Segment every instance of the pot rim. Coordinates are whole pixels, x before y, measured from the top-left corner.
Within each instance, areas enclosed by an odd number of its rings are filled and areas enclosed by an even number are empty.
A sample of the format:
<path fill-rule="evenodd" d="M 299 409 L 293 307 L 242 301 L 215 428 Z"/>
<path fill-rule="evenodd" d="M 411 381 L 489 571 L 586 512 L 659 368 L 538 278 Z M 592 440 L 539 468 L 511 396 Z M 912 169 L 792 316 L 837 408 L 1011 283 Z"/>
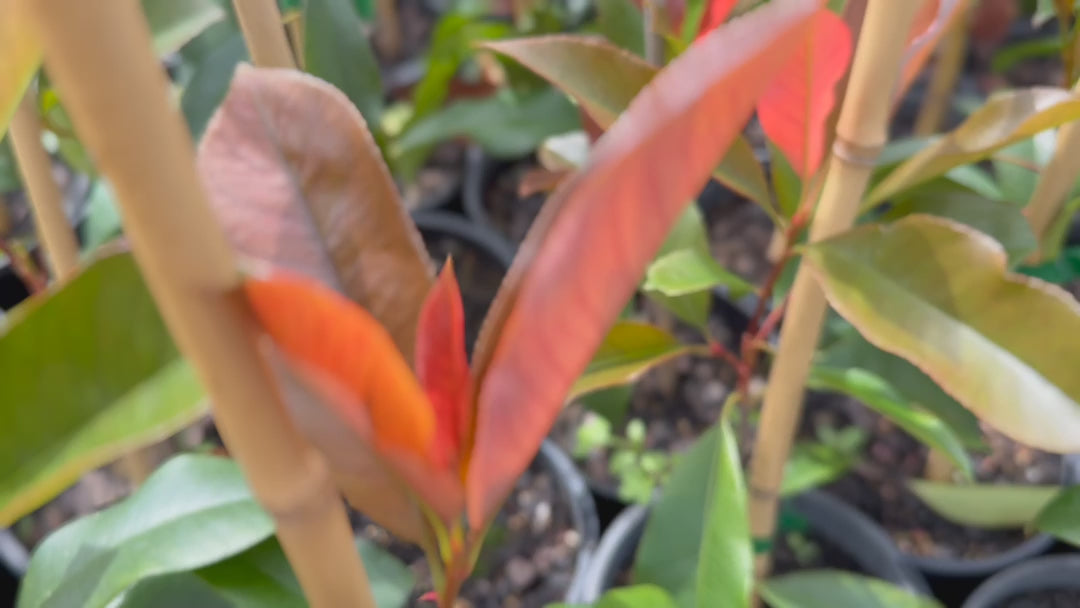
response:
<path fill-rule="evenodd" d="M 1024 592 L 1060 588 L 1080 591 L 1080 555 L 1072 554 L 1061 554 L 1038 557 L 1022 563 L 1014 565 L 994 575 L 979 585 L 963 604 L 961 608 L 990 608 L 1000 601 Z"/>

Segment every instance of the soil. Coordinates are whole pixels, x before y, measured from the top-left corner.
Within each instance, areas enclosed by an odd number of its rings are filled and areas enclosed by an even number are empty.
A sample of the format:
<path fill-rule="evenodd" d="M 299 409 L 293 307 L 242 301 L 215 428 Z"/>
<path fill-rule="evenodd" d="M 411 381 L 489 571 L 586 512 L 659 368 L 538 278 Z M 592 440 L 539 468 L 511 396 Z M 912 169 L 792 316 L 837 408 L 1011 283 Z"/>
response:
<path fill-rule="evenodd" d="M 511 165 L 498 171 L 489 186 L 485 189 L 482 202 L 484 210 L 495 229 L 514 243 L 520 243 L 548 197 L 544 194 L 535 194 L 522 198 L 518 193 L 522 178 L 529 172 L 540 167 L 531 158 Z"/>
<path fill-rule="evenodd" d="M 863 462 L 849 475 L 829 485 L 826 489 L 881 523 L 903 552 L 919 556 L 955 559 L 974 559 L 994 556 L 1017 546 L 1030 537 L 1024 530 L 987 530 L 958 525 L 941 518 L 907 489 L 905 480 L 922 477 L 927 455 L 926 447 L 886 420 L 851 400 L 835 398 L 809 405 L 807 418 L 812 426 L 830 418 L 832 426 L 844 426 L 844 418 L 866 429 L 870 435 Z M 1061 480 L 1062 464 L 1060 456 L 1044 453 L 1018 444 L 986 428 L 990 453 L 974 456 L 975 480 L 986 483 L 1056 484 Z"/>
<path fill-rule="evenodd" d="M 410 210 L 434 208 L 446 204 L 458 195 L 462 182 L 465 147 L 456 142 L 446 142 L 435 148 L 415 177 L 414 182 L 402 186 L 402 196 L 405 206 Z"/>
<path fill-rule="evenodd" d="M 628 420 L 641 419 L 646 425 L 646 449 L 675 453 L 683 451 L 714 424 L 719 415 L 721 406 L 735 383 L 735 375 L 729 366 L 717 360 L 697 357 L 682 357 L 645 374 L 635 385 L 625 420 L 612 429 L 621 436 Z M 578 464 L 595 491 L 608 496 L 617 496 L 619 481 L 609 471 L 610 450 L 596 450 Z M 581 403 L 573 403 L 563 410 L 550 436 L 569 453 L 574 453 L 577 430 L 587 412 Z"/>
<path fill-rule="evenodd" d="M 441 266 L 443 261 L 449 257 L 453 259 L 454 269 L 461 291 L 466 323 L 466 347 L 470 353 L 487 311 L 501 283 L 505 273 L 505 268 L 485 252 L 461 238 L 446 234 L 425 232 L 423 236 L 430 255 Z"/>
<path fill-rule="evenodd" d="M 766 213 L 752 201 L 739 199 L 706 206 L 704 212 L 712 254 L 720 265 L 756 285 L 764 284 L 773 265 L 766 255 L 774 232 L 772 222 Z"/>
<path fill-rule="evenodd" d="M 464 584 L 457 608 L 541 608 L 549 603 L 561 601 L 572 580 L 575 562 L 581 539 L 578 531 L 573 528 L 570 510 L 560 493 L 551 474 L 535 463 L 518 481 L 513 492 L 498 515 L 482 550 L 472 577 Z M 421 595 L 431 589 L 430 572 L 422 553 L 417 547 L 394 540 L 387 532 L 354 513 L 354 526 L 362 536 L 375 542 L 409 564 L 420 584 L 407 605 L 424 605 L 416 602 Z"/>
<path fill-rule="evenodd" d="M 1074 608 L 1080 605 L 1080 590 L 1046 590 L 1026 593 L 1006 599 L 1002 602 L 995 604 L 993 608 Z"/>

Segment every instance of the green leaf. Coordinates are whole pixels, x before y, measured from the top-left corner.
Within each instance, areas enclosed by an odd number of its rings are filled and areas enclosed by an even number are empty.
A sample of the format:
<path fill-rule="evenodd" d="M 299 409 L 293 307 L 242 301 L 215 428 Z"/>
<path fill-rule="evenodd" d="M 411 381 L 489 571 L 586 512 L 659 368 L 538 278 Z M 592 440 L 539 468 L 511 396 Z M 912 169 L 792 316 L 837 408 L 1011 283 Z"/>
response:
<path fill-rule="evenodd" d="M 226 15 L 221 6 L 212 0 L 142 0 L 142 7 L 153 35 L 154 49 L 158 55 L 166 55 L 174 52 L 210 26 L 224 19 Z"/>
<path fill-rule="evenodd" d="M 771 177 L 773 189 L 776 195 L 777 204 L 783 217 L 791 218 L 797 210 L 801 197 L 802 183 L 798 174 L 788 162 L 783 153 L 770 142 L 769 147 L 771 162 Z"/>
<path fill-rule="evenodd" d="M 20 592 L 18 608 L 79 605 L 85 608 L 105 607 L 131 585 L 152 576 L 207 566 L 251 547 L 273 534 L 273 522 L 253 498 L 237 465 L 228 459 L 199 455 L 180 455 L 162 466 L 130 497 L 106 510 L 68 524 L 45 540 L 34 553 Z"/>
<path fill-rule="evenodd" d="M 1074 192 L 1057 214 L 1043 236 L 1040 245 L 1040 255 L 1045 259 L 1054 259 L 1060 256 L 1068 238 L 1069 231 L 1078 211 L 1080 211 L 1080 196 L 1076 196 L 1075 187 Z"/>
<path fill-rule="evenodd" d="M 518 100 L 505 93 L 478 100 L 462 100 L 432 114 L 408 128 L 392 146 L 392 154 L 397 157 L 455 137 L 467 137 L 481 146 L 491 155 L 504 158 L 519 157 L 532 152 L 547 137 L 580 128 L 579 116 L 575 107 L 560 93 L 552 89 L 546 89 Z"/>
<path fill-rule="evenodd" d="M 956 484 L 909 479 L 908 486 L 924 503 L 942 517 L 956 524 L 987 529 L 1006 529 L 1026 527 L 1034 522 L 1039 514 L 1061 490 L 1061 486 L 1016 485 L 1006 484 Z"/>
<path fill-rule="evenodd" d="M 131 449 L 160 440 L 201 416 L 206 410 L 200 386 L 191 368 L 180 358 L 130 255 L 122 254 L 98 260 L 56 292 L 31 299 L 11 314 L 0 340 L 0 384 L 4 391 L 4 407 L 0 409 L 0 526 L 5 526 L 49 500 L 87 471 L 97 468 Z"/>
<path fill-rule="evenodd" d="M 716 453 L 711 475 L 708 484 L 709 488 L 704 527 L 696 574 L 696 607 L 705 608 L 720 605 L 733 608 L 749 607 L 751 603 L 754 575 L 754 556 L 750 538 L 745 489 L 740 455 L 734 435 L 725 417 L 719 421 L 719 440 L 714 449 Z"/>
<path fill-rule="evenodd" d="M 1011 203 L 1023 205 L 1030 199 L 1039 177 L 1038 171 L 1045 166 L 1053 154 L 1055 145 L 1055 133 L 1051 131 L 1044 131 L 1029 139 L 1023 140 L 1002 149 L 993 156 L 992 161 L 995 176 L 1005 200 Z"/>
<path fill-rule="evenodd" d="M 360 111 L 372 133 L 378 132 L 379 120 L 383 107 L 383 89 L 377 61 L 364 32 L 363 24 L 349 0 L 306 0 L 305 7 L 304 55 L 306 71 L 332 84 L 344 93 Z"/>
<path fill-rule="evenodd" d="M 952 168 L 978 161 L 1009 145 L 1043 131 L 1080 118 L 1080 98 L 1066 90 L 1047 87 L 1034 87 L 1025 89 L 1000 93 L 993 96 L 960 126 L 913 156 L 894 170 L 867 195 L 864 207 L 871 207 L 883 202 L 899 192 L 944 173 Z"/>
<path fill-rule="evenodd" d="M 84 252 L 91 252 L 118 236 L 122 233 L 122 227 L 121 218 L 110 187 L 104 180 L 98 180 L 93 186 L 87 203 L 86 218 L 82 226 L 82 244 Z"/>
<path fill-rule="evenodd" d="M 1063 285 L 1080 279 L 1080 247 L 1073 247 L 1065 250 L 1053 260 L 1034 267 L 1023 267 L 1019 270 L 1024 274 L 1052 283 Z"/>
<path fill-rule="evenodd" d="M 653 263 L 668 254 L 680 250 L 690 250 L 706 257 L 710 256 L 704 217 L 696 204 L 692 203 L 687 205 L 661 247 Z M 712 299 L 711 293 L 705 290 L 690 293 L 683 295 L 669 295 L 656 291 L 649 290 L 644 284 L 642 288 L 648 297 L 662 306 L 681 320 L 704 331 L 707 325 Z"/>
<path fill-rule="evenodd" d="M 971 463 L 961 442 L 943 421 L 931 413 L 922 410 L 899 394 L 882 378 L 866 370 L 855 368 L 844 369 L 813 366 L 806 385 L 811 389 L 840 392 L 851 396 L 888 419 L 922 443 L 943 453 L 968 480 L 974 478 Z"/>
<path fill-rule="evenodd" d="M 5 194 L 22 189 L 22 184 L 21 179 L 10 142 L 10 138 L 4 137 L 0 137 L 0 194 Z"/>
<path fill-rule="evenodd" d="M 414 90 L 412 97 L 414 112 L 412 121 L 426 116 L 442 106 L 448 94 L 450 85 L 462 64 L 476 52 L 472 45 L 477 41 L 497 39 L 511 35 L 513 29 L 509 24 L 487 21 L 480 15 L 449 13 L 439 18 L 431 37 L 430 47 L 425 55 L 426 71 Z"/>
<path fill-rule="evenodd" d="M 677 338 L 662 329 L 648 324 L 626 321 L 620 321 L 610 330 L 583 374 L 573 386 L 567 399 L 571 400 L 581 395 L 601 389 L 630 383 L 647 370 L 672 358 L 691 351 L 691 346 L 681 344 Z"/>
<path fill-rule="evenodd" d="M 675 224 L 667 236 L 656 256 L 657 259 L 679 250 L 691 250 L 707 254 L 709 250 L 709 245 L 705 220 L 700 208 L 694 203 L 689 203 L 679 216 Z"/>
<path fill-rule="evenodd" d="M 881 219 L 892 220 L 920 213 L 951 219 L 969 226 L 992 237 L 1000 243 L 1006 251 L 1010 264 L 1015 264 L 1037 249 L 1038 244 L 1034 234 L 1020 207 L 1012 204 L 992 201 L 971 193 L 954 190 L 907 199 L 891 207 Z"/>
<path fill-rule="evenodd" d="M 1060 490 L 1053 498 L 1038 514 L 1035 521 L 1035 528 L 1041 532 L 1053 535 L 1059 539 L 1076 546 L 1080 546 L 1080 486 L 1070 486 Z"/>
<path fill-rule="evenodd" d="M 596 0 L 597 24 L 600 33 L 616 46 L 631 52 L 640 57 L 644 56 L 644 22 L 642 14 L 631 0 Z"/>
<path fill-rule="evenodd" d="M 204 568 L 145 579 L 126 592 L 117 608 L 291 608 L 304 608 L 308 606 L 301 589 L 276 538 L 272 537 L 246 551 Z M 377 608 L 403 608 L 414 583 L 414 578 L 407 566 L 369 541 L 359 540 L 358 547 L 372 586 L 372 591 Z"/>
<path fill-rule="evenodd" d="M 991 59 L 990 67 L 993 72 L 1001 74 L 1008 72 L 1019 64 L 1030 59 L 1045 58 L 1056 58 L 1061 52 L 1064 46 L 1062 36 L 1056 32 L 1052 34 L 1015 42 L 1001 48 L 995 52 Z"/>
<path fill-rule="evenodd" d="M 1080 379 L 1072 363 L 1080 359 L 1080 307 L 1069 294 L 1054 286 L 1006 272 L 1006 258 L 999 245 L 987 236 L 948 220 L 915 214 L 887 226 L 869 224 L 807 248 L 804 258 L 817 277 L 833 307 L 875 345 L 905 358 L 927 372 L 939 385 L 982 420 L 1019 442 L 1055 453 L 1080 450 Z"/>
<path fill-rule="evenodd" d="M 831 608 L 942 608 L 941 604 L 931 598 L 918 595 L 881 580 L 838 570 L 810 570 L 772 578 L 759 585 L 759 592 L 772 608 L 821 608 L 827 606 Z"/>
<path fill-rule="evenodd" d="M 894 388 L 908 402 L 917 403 L 943 420 L 968 450 L 986 450 L 983 432 L 976 417 L 945 392 L 926 374 L 904 359 L 884 351 L 869 343 L 862 335 L 843 319 L 838 319 L 844 330 L 837 332 L 838 336 L 819 353 L 819 364 L 841 369 L 854 368 L 863 369 L 880 377 Z"/>
<path fill-rule="evenodd" d="M 573 453 L 576 458 L 584 458 L 596 450 L 604 448 L 611 444 L 612 436 L 612 425 L 609 420 L 601 416 L 591 413 L 586 416 L 577 430 L 575 444 Z"/>
<path fill-rule="evenodd" d="M 194 73 L 182 92 L 180 104 L 182 112 L 193 135 L 197 138 L 202 134 L 214 113 L 225 97 L 237 65 L 248 60 L 248 54 L 242 34 L 237 30 L 226 35 L 225 39 L 211 50 L 194 65 Z"/>
<path fill-rule="evenodd" d="M 794 496 L 829 483 L 845 475 L 861 458 L 858 450 L 843 450 L 838 447 L 814 441 L 802 441 L 794 445 L 786 463 L 780 492 L 783 497 Z M 865 441 L 864 437 L 858 444 L 859 449 Z"/>
<path fill-rule="evenodd" d="M 606 592 L 591 608 L 676 608 L 678 606 L 668 593 L 654 585 L 641 584 L 614 589 Z M 547 608 L 590 608 L 579 604 L 555 604 L 547 606 Z"/>
<path fill-rule="evenodd" d="M 705 528 L 706 503 L 718 436 L 717 429 L 712 429 L 697 440 L 678 460 L 661 495 L 651 509 L 634 562 L 633 580 L 638 583 L 653 584 L 680 598 L 693 594 L 699 553 Z"/>
<path fill-rule="evenodd" d="M 755 287 L 737 275 L 728 271 L 721 266 L 708 254 L 696 249 L 680 249 L 658 258 L 648 267 L 643 289 L 657 291 L 666 296 L 680 296 L 709 290 L 718 286 L 725 286 L 733 298 L 739 298 L 755 291 Z"/>
<path fill-rule="evenodd" d="M 640 90 L 651 81 L 657 72 L 657 68 L 626 52 L 599 39 L 582 36 L 556 35 L 489 43 L 486 47 L 515 59 L 547 80 L 578 102 L 601 128 L 607 129 L 627 107 Z M 756 158 L 752 146 L 740 136 L 729 149 L 713 176 L 723 184 L 749 198 L 773 214 L 763 170 Z"/>

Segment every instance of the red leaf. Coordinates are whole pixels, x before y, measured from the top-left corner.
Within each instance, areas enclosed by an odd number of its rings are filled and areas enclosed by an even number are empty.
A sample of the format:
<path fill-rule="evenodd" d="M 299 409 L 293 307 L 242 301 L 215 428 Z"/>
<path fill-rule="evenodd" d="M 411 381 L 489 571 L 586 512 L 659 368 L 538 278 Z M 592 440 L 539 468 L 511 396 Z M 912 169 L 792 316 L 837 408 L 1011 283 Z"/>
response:
<path fill-rule="evenodd" d="M 277 346 L 309 376 L 319 374 L 324 389 L 334 383 L 342 391 L 346 391 L 349 403 L 362 405 L 366 412 L 343 412 L 347 418 L 354 420 L 366 413 L 377 447 L 398 448 L 427 460 L 435 433 L 435 419 L 425 394 L 384 328 L 365 311 L 334 291 L 313 280 L 297 275 L 278 273 L 267 279 L 247 279 L 244 284 L 245 293 L 259 323 Z M 343 399 L 336 399 L 328 405 L 339 405 Z"/>
<path fill-rule="evenodd" d="M 723 24 L 738 0 L 709 0 L 699 28 L 699 32 L 696 38 L 700 39 Z"/>
<path fill-rule="evenodd" d="M 687 202 L 695 197 L 744 125 L 762 89 L 804 37 L 821 2 L 814 0 L 776 0 L 728 24 L 694 45 L 656 76 L 598 143 L 585 170 L 564 184 L 548 201 L 525 242 L 489 314 L 474 356 L 477 400 L 474 447 L 467 478 L 467 513 L 472 526 L 483 525 L 527 466 L 560 409 L 567 394 L 639 282 L 646 267 Z"/>
<path fill-rule="evenodd" d="M 448 259 L 432 289 L 426 297 L 420 314 L 415 353 L 417 374 L 435 412 L 436 426 L 433 450 L 435 462 L 443 468 L 456 467 L 460 464 L 459 457 L 463 454 L 471 421 L 469 397 L 470 378 L 465 346 L 464 313 L 459 287 L 455 277 L 452 261 Z"/>
<path fill-rule="evenodd" d="M 967 5 L 972 0 L 926 0 L 915 17 L 911 29 L 908 46 L 906 50 L 900 81 L 895 99 L 900 99 L 923 69 L 937 45 L 956 19 L 967 12 Z"/>
<path fill-rule="evenodd" d="M 824 152 L 829 115 L 836 102 L 835 85 L 845 75 L 852 53 L 852 37 L 845 23 L 837 14 L 823 8 L 815 17 L 813 28 L 804 40 L 804 44 L 791 58 L 759 100 L 757 109 L 762 128 L 771 141 L 781 149 L 794 169 L 805 179 L 814 174 L 820 165 Z"/>

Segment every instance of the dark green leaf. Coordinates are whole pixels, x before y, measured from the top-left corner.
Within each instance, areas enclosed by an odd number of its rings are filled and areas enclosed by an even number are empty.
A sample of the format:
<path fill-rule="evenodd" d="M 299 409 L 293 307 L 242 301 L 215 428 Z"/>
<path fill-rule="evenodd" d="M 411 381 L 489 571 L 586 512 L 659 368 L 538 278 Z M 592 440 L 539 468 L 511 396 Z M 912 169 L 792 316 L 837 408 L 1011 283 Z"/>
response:
<path fill-rule="evenodd" d="M 306 71 L 332 84 L 343 92 L 359 110 L 373 133 L 378 133 L 383 104 L 383 89 L 377 61 L 364 32 L 363 23 L 355 11 L 350 0 L 306 0 L 305 12 L 304 53 Z"/>
<path fill-rule="evenodd" d="M 772 578 L 760 585 L 760 592 L 772 608 L 943 608 L 938 602 L 931 598 L 917 595 L 881 580 L 837 570 L 811 570 Z"/>
<path fill-rule="evenodd" d="M 34 553 L 20 592 L 18 608 L 75 606 L 97 608 L 106 606 L 128 588 L 147 577 L 193 569 L 212 564 L 255 545 L 273 534 L 273 521 L 254 500 L 238 467 L 231 460 L 203 455 L 183 455 L 175 458 L 155 472 L 135 494 L 110 508 L 69 524 L 46 539 Z"/>
<path fill-rule="evenodd" d="M 580 128 L 579 116 L 575 107 L 560 93 L 552 89 L 546 89 L 539 93 L 517 100 L 507 93 L 479 100 L 462 100 L 431 114 L 405 131 L 392 147 L 393 156 L 397 156 L 457 137 L 467 137 L 479 144 L 490 154 L 497 157 L 518 157 L 530 153 L 547 137 Z"/>
<path fill-rule="evenodd" d="M 225 11 L 214 0 L 142 0 L 142 6 L 153 35 L 155 52 L 159 55 L 165 55 L 176 51 L 211 25 L 225 18 Z"/>
<path fill-rule="evenodd" d="M 1080 247 L 1065 249 L 1056 259 L 1037 266 L 1020 268 L 1021 273 L 1053 283 L 1063 285 L 1080 279 Z"/>
<path fill-rule="evenodd" d="M 644 56 L 644 35 L 643 16 L 635 4 L 630 0 L 596 0 L 597 14 L 597 23 L 600 33 L 617 46 L 640 56 Z"/>
<path fill-rule="evenodd" d="M 132 448 L 164 438 L 205 413 L 201 388 L 191 368 L 180 358 L 130 255 L 109 256 L 96 262 L 56 292 L 29 300 L 11 314 L 0 340 L 0 384 L 4 391 L 4 407 L 0 409 L 0 526 L 4 526 L 49 500 L 86 472 L 104 464 Z"/>
<path fill-rule="evenodd" d="M 194 73 L 181 94 L 181 108 L 190 130 L 196 138 L 201 135 L 215 111 L 224 99 L 236 67 L 241 62 L 249 59 L 244 39 L 238 31 L 233 31 L 218 45 L 206 53 L 205 57 L 195 65 Z"/>

